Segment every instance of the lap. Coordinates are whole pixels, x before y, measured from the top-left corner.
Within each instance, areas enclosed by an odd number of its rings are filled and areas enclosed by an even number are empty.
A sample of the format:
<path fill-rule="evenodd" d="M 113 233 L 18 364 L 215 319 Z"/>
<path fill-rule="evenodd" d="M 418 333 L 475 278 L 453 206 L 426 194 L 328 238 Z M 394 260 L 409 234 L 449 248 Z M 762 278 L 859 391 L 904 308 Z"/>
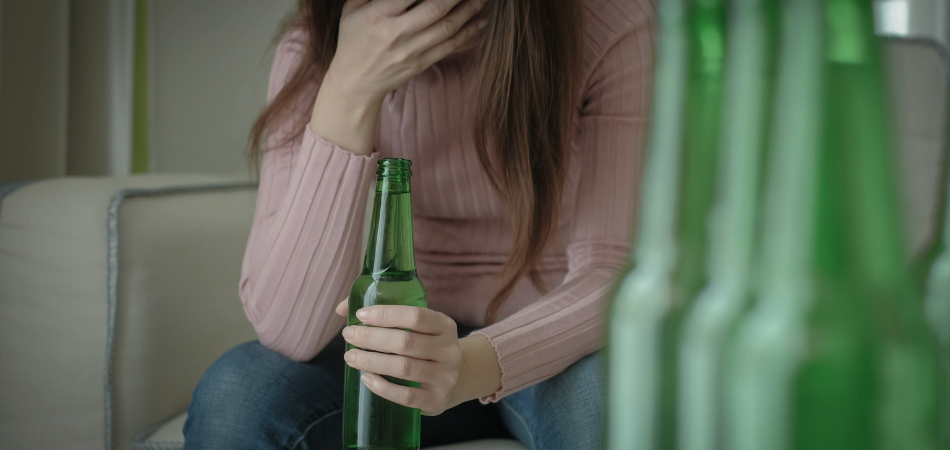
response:
<path fill-rule="evenodd" d="M 293 361 L 254 342 L 239 345 L 222 356 L 205 374 L 195 391 L 185 427 L 186 449 L 227 448 L 342 449 L 343 362 L 344 342 L 338 337 L 310 362 Z M 465 403 L 434 417 L 422 417 L 422 446 L 442 445 L 472 440 L 515 436 L 528 447 L 537 450 L 600 448 L 603 419 L 603 373 L 601 357 L 596 353 L 581 360 L 553 378 L 513 394 L 494 405 L 480 405 L 477 400 Z"/>
<path fill-rule="evenodd" d="M 342 449 L 342 412 L 344 385 L 344 341 L 338 336 L 315 358 L 307 363 L 294 361 L 268 349 L 257 342 L 241 344 L 225 354 L 205 373 L 195 391 L 184 430 L 187 450 L 221 448 Z M 478 439 L 510 437 L 499 415 L 497 405 L 480 405 L 477 400 L 464 403 L 436 417 L 422 417 L 422 446 L 444 445 Z"/>
<path fill-rule="evenodd" d="M 342 448 L 341 438 L 343 394 L 343 343 L 332 341 L 321 354 L 309 362 L 297 362 L 268 349 L 257 342 L 249 342 L 238 346 L 223 355 L 204 375 L 195 390 L 185 426 L 186 450 L 212 448 L 320 448 L 307 445 L 309 440 L 324 441 L 329 448 Z"/>

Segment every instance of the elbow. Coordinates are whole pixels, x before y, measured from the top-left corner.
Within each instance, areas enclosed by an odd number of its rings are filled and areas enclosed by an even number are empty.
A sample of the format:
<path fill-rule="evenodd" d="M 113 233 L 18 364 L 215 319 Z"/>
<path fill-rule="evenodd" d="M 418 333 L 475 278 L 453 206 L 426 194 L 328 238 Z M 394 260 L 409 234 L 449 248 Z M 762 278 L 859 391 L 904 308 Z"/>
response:
<path fill-rule="evenodd" d="M 626 242 L 618 242 L 607 241 L 603 242 L 589 242 L 568 247 L 569 271 L 573 272 L 583 269 L 595 269 L 606 272 L 610 272 L 612 276 L 620 273 L 626 266 L 631 248 Z"/>
<path fill-rule="evenodd" d="M 275 320 L 266 313 L 269 311 L 260 309 L 261 304 L 258 300 L 259 294 L 255 294 L 246 279 L 241 282 L 239 289 L 239 294 L 243 304 L 246 316 L 253 327 L 260 343 L 266 348 L 292 360 L 300 362 L 307 362 L 314 358 L 323 346 L 318 342 L 308 345 L 308 340 L 302 335 L 306 333 L 295 333 L 290 330 L 297 329 L 296 324 Z"/>
<path fill-rule="evenodd" d="M 318 352 L 316 348 L 309 348 L 309 346 L 298 345 L 299 341 L 288 340 L 280 338 L 280 333 L 275 333 L 270 330 L 265 330 L 259 329 L 255 324 L 255 330 L 257 333 L 260 343 L 266 348 L 294 361 L 301 362 L 306 362 L 311 360 L 316 356 Z"/>

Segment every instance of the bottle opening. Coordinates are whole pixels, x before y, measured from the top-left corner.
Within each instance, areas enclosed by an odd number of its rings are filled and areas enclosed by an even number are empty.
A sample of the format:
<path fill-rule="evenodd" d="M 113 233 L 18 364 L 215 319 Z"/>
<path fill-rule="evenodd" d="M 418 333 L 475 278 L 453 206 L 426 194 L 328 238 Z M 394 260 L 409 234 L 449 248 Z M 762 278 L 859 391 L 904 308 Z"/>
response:
<path fill-rule="evenodd" d="M 410 168 L 412 164 L 411 160 L 398 158 L 384 158 L 377 161 L 378 168 L 377 171 L 377 176 L 384 177 L 402 177 L 409 178 L 412 174 Z"/>

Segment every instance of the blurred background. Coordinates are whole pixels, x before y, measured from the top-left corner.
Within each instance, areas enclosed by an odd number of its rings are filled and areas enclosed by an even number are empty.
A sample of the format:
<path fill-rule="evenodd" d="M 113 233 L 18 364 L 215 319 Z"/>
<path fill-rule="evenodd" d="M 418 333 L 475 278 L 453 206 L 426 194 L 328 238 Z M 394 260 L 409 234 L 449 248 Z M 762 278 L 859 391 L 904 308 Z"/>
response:
<path fill-rule="evenodd" d="M 205 172 L 229 174 L 247 170 L 244 155 L 248 127 L 264 103 L 275 34 L 281 21 L 294 8 L 294 0 L 0 0 L 0 183 L 68 175 L 123 175 L 131 173 Z M 945 45 L 950 39 L 948 0 L 880 0 L 877 4 L 879 33 L 886 35 L 928 38 Z"/>
<path fill-rule="evenodd" d="M 0 183 L 68 175 L 122 175 L 132 173 L 206 172 L 227 173 L 246 171 L 244 152 L 249 125 L 265 102 L 266 86 L 277 27 L 297 2 L 289 0 L 0 0 Z"/>

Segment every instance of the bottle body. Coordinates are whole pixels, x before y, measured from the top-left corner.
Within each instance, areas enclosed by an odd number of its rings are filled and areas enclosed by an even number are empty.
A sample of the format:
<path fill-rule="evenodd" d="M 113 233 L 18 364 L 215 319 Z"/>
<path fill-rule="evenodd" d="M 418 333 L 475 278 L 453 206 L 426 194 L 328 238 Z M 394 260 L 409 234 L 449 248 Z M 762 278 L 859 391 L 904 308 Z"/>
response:
<path fill-rule="evenodd" d="M 347 449 L 372 450 L 414 450 L 420 448 L 421 412 L 417 409 L 405 407 L 375 395 L 360 381 L 363 372 L 347 366 L 345 370 L 344 423 L 344 442 Z M 426 307 L 425 292 L 417 277 L 394 274 L 389 274 L 377 279 L 371 275 L 361 274 L 354 284 L 349 299 L 350 312 L 347 325 L 363 325 L 355 316 L 355 311 L 364 306 L 379 305 L 402 305 Z M 384 376 L 390 382 L 401 386 L 418 387 L 418 383 Z M 347 351 L 356 347 L 347 343 Z"/>
<path fill-rule="evenodd" d="M 707 282 L 706 264 L 709 242 L 707 220 L 714 204 L 720 154 L 720 138 L 725 80 L 726 34 L 726 6 L 723 0 L 692 0 L 687 2 L 687 16 L 689 48 L 689 71 L 685 114 L 682 171 L 680 182 L 676 233 L 678 245 L 671 301 L 660 325 L 659 396 L 657 449 L 676 450 L 682 448 L 679 437 L 681 427 L 679 411 L 681 378 L 684 374 L 680 366 L 679 352 L 684 320 L 697 295 Z"/>
<path fill-rule="evenodd" d="M 675 235 L 677 194 L 680 174 L 685 94 L 688 74 L 687 33 L 685 18 L 685 0 L 662 0 L 659 4 L 660 39 L 657 57 L 655 97 L 641 207 L 638 242 L 627 272 L 622 275 L 613 296 L 609 318 L 608 357 L 608 450 L 650 449 L 654 447 L 658 396 L 656 363 L 659 359 L 658 326 L 671 298 L 673 270 L 676 258 Z"/>
<path fill-rule="evenodd" d="M 712 450 L 723 448 L 722 430 L 724 414 L 723 395 L 723 352 L 737 320 L 745 309 L 750 297 L 748 287 L 755 245 L 763 162 L 767 156 L 776 56 L 778 0 L 738 0 L 730 3 L 728 46 L 726 52 L 724 103 L 714 207 L 709 217 L 708 257 L 706 261 L 707 284 L 684 315 L 677 348 L 679 361 L 677 417 L 681 450 Z"/>
<path fill-rule="evenodd" d="M 609 367 L 609 416 L 608 446 L 612 449 L 644 448 L 676 448 L 677 361 L 678 336 L 684 312 L 705 281 L 704 260 L 706 237 L 705 221 L 712 204 L 716 173 L 708 168 L 716 165 L 723 82 L 724 9 L 722 1 L 666 0 L 660 2 L 659 17 L 661 33 L 657 64 L 654 120 L 650 140 L 637 249 L 631 260 L 632 269 L 622 277 L 614 296 L 610 318 Z"/>
<path fill-rule="evenodd" d="M 350 292 L 348 326 L 365 326 L 355 315 L 360 308 L 376 305 L 398 305 L 427 307 L 425 290 L 415 271 L 409 183 L 409 161 L 394 159 L 379 160 L 378 178 L 369 239 L 363 267 Z M 361 381 L 362 372 L 346 366 L 343 423 L 343 440 L 345 449 L 372 450 L 417 450 L 420 445 L 421 410 L 400 405 L 373 394 Z M 418 387 L 418 383 L 385 376 L 388 381 L 403 386 Z M 347 343 L 347 350 L 356 348 Z"/>

